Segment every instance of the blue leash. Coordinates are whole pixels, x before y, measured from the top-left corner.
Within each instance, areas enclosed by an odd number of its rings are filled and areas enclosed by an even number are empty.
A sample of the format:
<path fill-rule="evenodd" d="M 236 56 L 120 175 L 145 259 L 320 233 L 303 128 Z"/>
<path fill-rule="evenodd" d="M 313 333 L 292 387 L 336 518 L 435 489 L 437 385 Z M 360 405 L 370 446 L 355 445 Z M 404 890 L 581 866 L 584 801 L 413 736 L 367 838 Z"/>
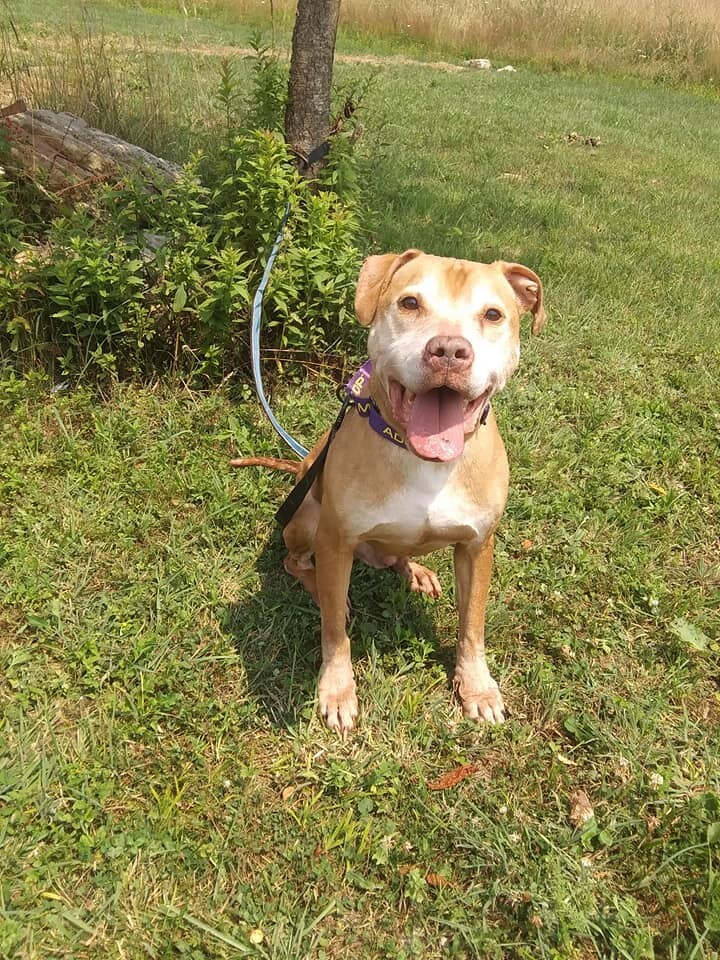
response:
<path fill-rule="evenodd" d="M 309 451 L 291 437 L 276 419 L 266 399 L 263 387 L 260 364 L 260 337 L 263 297 L 283 235 L 290 211 L 290 201 L 288 201 L 284 214 L 281 220 L 275 242 L 266 263 L 262 278 L 253 300 L 251 332 L 251 356 L 253 376 L 259 400 L 267 416 L 276 432 L 300 459 L 304 459 Z"/>

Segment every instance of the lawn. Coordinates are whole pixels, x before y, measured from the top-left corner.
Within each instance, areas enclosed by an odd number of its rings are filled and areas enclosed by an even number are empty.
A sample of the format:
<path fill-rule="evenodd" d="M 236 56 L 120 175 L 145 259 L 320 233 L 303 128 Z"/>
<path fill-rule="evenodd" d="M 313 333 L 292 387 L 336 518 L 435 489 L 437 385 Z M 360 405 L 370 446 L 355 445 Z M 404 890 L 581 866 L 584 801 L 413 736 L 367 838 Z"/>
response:
<path fill-rule="evenodd" d="M 389 572 L 355 569 L 350 626 L 362 708 L 358 732 L 344 741 L 327 732 L 314 711 L 320 621 L 311 601 L 283 571 L 273 513 L 290 485 L 286 476 L 226 466 L 236 453 L 284 454 L 248 388 L 235 383 L 200 391 L 175 381 L 117 384 L 109 396 L 5 372 L 0 381 L 0 958 L 341 958 L 717 958 L 720 941 L 720 458 L 720 353 L 716 298 L 720 276 L 716 98 L 710 93 L 587 74 L 450 72 L 425 65 L 340 63 L 339 83 L 356 88 L 374 75 L 362 108 L 369 247 L 525 262 L 544 279 L 550 321 L 536 341 L 524 330 L 521 368 L 495 407 L 511 462 L 511 495 L 499 534 L 488 618 L 488 654 L 511 714 L 505 726 L 490 729 L 463 721 L 449 691 L 455 629 L 449 555 L 432 557 L 446 592 L 437 603 L 409 594 Z M 211 47 L 233 41 L 227 21 L 197 22 L 208 50 L 201 59 L 162 34 L 173 50 L 147 53 L 199 80 L 173 101 L 195 122 L 217 66 Z M 305 444 L 317 437 L 337 409 L 331 383 L 281 386 L 274 397 L 279 417 Z M 161 14 L 105 4 L 112 31 L 149 34 Z M 61 24 L 63 4 L 20 0 L 17 18 Z M 438 778 L 467 763 L 475 772 L 451 788 L 431 789 Z M 193 121 L 173 140 L 178 154 L 193 146 Z M 577 826 L 577 792 L 585 793 L 594 815 Z"/>

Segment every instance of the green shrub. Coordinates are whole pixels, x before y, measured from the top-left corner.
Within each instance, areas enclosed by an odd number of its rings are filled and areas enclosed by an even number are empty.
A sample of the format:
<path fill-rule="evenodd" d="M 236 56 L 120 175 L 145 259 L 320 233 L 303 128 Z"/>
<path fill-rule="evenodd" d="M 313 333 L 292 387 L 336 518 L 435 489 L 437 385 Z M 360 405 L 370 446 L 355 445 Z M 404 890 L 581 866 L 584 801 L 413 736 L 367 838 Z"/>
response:
<path fill-rule="evenodd" d="M 270 47 L 263 43 L 259 35 L 255 35 L 250 42 L 254 55 L 252 61 L 252 87 L 247 107 L 246 122 L 247 126 L 280 131 L 284 129 L 285 112 L 287 101 L 288 67 L 280 61 L 276 52 Z"/>
<path fill-rule="evenodd" d="M 0 176 L 0 358 L 14 357 L 23 368 L 44 367 L 59 375 L 90 376 L 147 374 L 171 367 L 215 377 L 247 362 L 250 305 L 287 201 L 292 207 L 283 245 L 265 297 L 265 343 L 274 348 L 321 350 L 334 345 L 349 314 L 360 257 L 358 203 L 326 189 L 318 191 L 297 173 L 283 139 L 275 132 L 259 131 L 226 140 L 211 164 L 196 156 L 176 183 L 149 186 L 133 179 L 101 190 L 87 203 L 51 221 L 44 235 L 21 243 L 21 227 L 6 178 Z"/>

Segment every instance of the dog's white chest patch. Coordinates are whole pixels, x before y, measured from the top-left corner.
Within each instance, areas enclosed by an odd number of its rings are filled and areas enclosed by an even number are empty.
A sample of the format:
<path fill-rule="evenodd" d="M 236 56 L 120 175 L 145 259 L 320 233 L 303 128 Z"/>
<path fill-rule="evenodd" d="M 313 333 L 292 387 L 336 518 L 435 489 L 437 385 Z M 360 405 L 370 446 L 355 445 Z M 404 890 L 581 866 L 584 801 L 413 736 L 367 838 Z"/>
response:
<path fill-rule="evenodd" d="M 409 477 L 405 485 L 396 490 L 381 503 L 361 507 L 357 512 L 354 526 L 359 539 L 392 545 L 397 549 L 404 548 L 410 556 L 417 549 L 430 550 L 454 543 L 471 541 L 477 539 L 484 540 L 497 518 L 497 512 L 487 505 L 478 504 L 461 486 L 452 482 L 452 464 L 446 467 L 437 465 Z"/>

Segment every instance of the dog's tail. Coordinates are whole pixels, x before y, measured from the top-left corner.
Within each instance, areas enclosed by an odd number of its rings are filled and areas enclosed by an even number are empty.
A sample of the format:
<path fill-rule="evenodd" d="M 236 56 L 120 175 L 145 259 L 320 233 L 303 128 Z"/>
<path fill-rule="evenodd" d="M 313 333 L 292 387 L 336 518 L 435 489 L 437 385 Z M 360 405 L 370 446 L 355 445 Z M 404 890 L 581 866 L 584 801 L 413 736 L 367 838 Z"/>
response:
<path fill-rule="evenodd" d="M 300 462 L 276 458 L 259 456 L 259 457 L 236 458 L 230 461 L 230 465 L 234 467 L 261 466 L 269 468 L 288 472 L 293 474 L 297 474 L 301 465 Z"/>

